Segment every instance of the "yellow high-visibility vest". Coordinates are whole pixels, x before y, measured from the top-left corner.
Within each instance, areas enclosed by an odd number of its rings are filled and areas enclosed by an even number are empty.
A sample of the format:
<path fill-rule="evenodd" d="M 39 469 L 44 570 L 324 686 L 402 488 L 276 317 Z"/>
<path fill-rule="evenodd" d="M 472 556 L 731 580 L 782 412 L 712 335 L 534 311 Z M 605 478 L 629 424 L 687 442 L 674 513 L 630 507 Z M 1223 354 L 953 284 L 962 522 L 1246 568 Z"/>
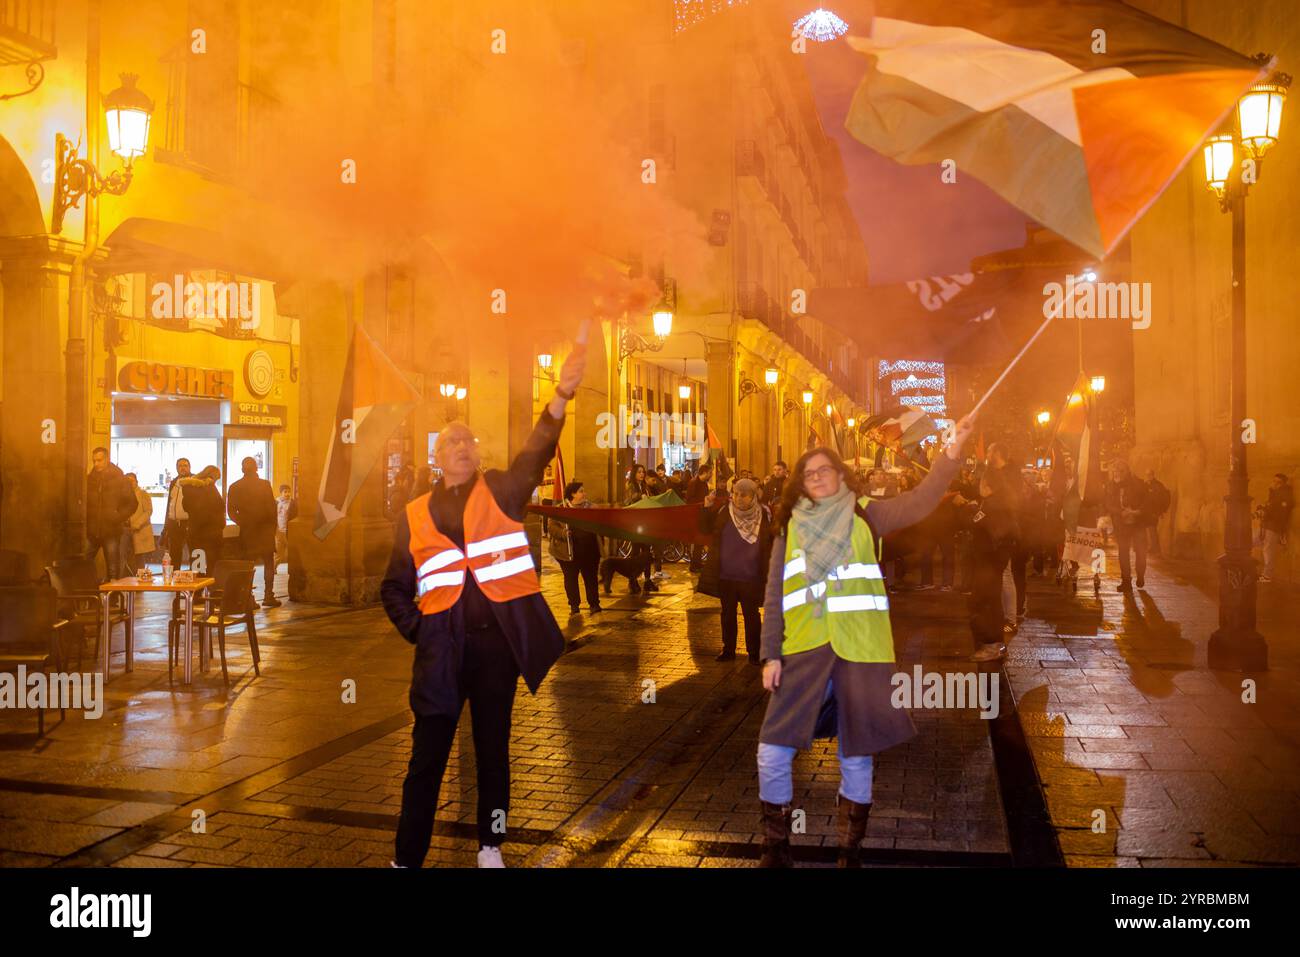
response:
<path fill-rule="evenodd" d="M 832 570 L 822 582 L 808 581 L 804 554 L 793 520 L 787 527 L 783 589 L 784 634 L 781 654 L 788 655 L 811 650 L 830 643 L 838 656 L 850 661 L 870 663 L 891 663 L 895 661 L 887 591 L 871 530 L 861 515 L 855 514 L 852 530 L 852 560 Z M 869 498 L 858 499 L 859 505 L 866 506 Z"/>

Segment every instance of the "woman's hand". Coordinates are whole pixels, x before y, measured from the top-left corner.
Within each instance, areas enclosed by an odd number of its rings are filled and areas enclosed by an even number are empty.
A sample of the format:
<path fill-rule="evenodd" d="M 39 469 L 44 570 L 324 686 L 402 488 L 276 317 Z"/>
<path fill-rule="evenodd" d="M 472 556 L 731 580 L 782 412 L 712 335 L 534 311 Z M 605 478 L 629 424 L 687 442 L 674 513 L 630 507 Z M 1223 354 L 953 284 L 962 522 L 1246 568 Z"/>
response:
<path fill-rule="evenodd" d="M 591 320 L 583 320 L 575 339 L 575 346 L 561 367 L 557 383 L 557 393 L 550 402 L 549 410 L 554 418 L 562 418 L 567 400 L 563 395 L 574 396 L 582 380 L 585 371 L 587 352 L 587 340 Z"/>
<path fill-rule="evenodd" d="M 774 691 L 779 687 L 781 678 L 782 664 L 780 659 L 772 659 L 764 663 L 762 675 L 762 680 L 764 689 L 770 692 Z"/>
<path fill-rule="evenodd" d="M 960 460 L 962 448 L 973 431 L 974 421 L 973 416 L 965 416 L 956 423 L 953 433 L 946 450 L 949 457 L 956 461 Z"/>
<path fill-rule="evenodd" d="M 706 496 L 703 503 L 704 507 L 708 508 L 713 505 L 716 498 L 716 490 L 711 490 Z"/>

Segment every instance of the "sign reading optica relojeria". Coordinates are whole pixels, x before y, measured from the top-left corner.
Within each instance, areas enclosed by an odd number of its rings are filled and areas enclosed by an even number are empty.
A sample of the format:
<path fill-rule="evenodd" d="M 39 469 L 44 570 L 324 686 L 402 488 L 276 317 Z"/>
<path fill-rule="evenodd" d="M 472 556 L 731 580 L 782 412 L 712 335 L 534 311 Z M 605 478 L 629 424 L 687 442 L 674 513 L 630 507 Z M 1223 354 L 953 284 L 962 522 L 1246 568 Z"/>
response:
<path fill-rule="evenodd" d="M 231 425 L 261 426 L 273 428 L 285 428 L 288 415 L 288 407 L 284 405 L 274 405 L 258 402 L 239 402 L 232 405 Z"/>
<path fill-rule="evenodd" d="M 225 399 L 233 399 L 235 378 L 233 370 L 211 370 L 140 361 L 124 364 L 119 374 L 119 386 L 123 391 L 164 395 L 181 395 Z"/>

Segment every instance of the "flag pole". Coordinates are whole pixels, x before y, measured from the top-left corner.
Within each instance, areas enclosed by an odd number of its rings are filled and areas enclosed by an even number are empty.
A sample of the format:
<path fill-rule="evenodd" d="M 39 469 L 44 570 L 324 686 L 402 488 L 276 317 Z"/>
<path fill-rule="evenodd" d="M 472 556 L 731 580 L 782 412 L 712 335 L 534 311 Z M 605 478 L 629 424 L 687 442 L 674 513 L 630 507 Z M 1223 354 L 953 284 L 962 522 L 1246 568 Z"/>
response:
<path fill-rule="evenodd" d="M 1059 315 L 1059 305 L 1058 308 L 1045 318 L 1043 322 L 1002 372 L 993 384 L 966 416 L 974 416 L 997 389 L 1006 377 L 1053 320 Z"/>

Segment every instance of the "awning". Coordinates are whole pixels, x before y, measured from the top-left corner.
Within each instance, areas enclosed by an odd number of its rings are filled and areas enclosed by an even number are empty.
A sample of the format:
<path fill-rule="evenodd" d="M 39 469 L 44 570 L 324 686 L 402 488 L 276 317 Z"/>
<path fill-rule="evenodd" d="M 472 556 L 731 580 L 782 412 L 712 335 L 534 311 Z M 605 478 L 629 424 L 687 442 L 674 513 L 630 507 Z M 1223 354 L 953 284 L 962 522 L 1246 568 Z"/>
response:
<path fill-rule="evenodd" d="M 162 220 L 135 217 L 122 222 L 103 243 L 110 253 L 98 271 L 114 274 L 138 272 L 173 273 L 205 269 L 220 270 L 254 278 L 283 282 L 291 277 L 278 256 L 262 245 L 245 237 L 231 236 L 191 225 Z"/>

